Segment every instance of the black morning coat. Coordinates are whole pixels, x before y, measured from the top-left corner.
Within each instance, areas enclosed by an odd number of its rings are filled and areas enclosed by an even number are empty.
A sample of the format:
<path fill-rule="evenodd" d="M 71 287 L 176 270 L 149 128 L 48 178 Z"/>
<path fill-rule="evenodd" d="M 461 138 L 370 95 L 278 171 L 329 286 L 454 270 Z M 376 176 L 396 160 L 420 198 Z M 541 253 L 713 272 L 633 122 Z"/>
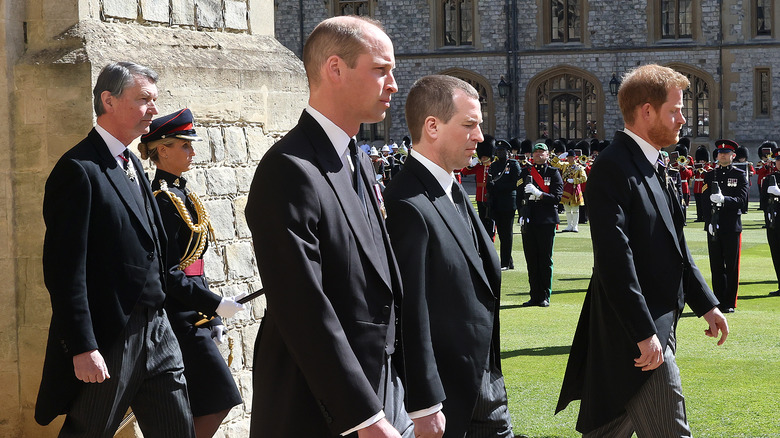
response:
<path fill-rule="evenodd" d="M 141 187 L 150 207 L 154 230 L 150 224 L 146 214 L 139 206 L 132 191 L 137 189 L 113 156 L 101 136 L 93 128 L 86 138 L 63 155 L 53 168 L 46 183 L 43 210 L 46 231 L 43 250 L 43 266 L 44 280 L 51 298 L 52 316 L 41 384 L 36 405 L 35 419 L 39 424 L 48 425 L 58 414 L 63 414 L 84 383 L 75 377 L 72 359 L 74 355 L 97 349 L 104 350 L 111 346 L 126 324 L 133 309 L 146 290 L 148 276 L 159 277 L 164 290 L 165 279 L 163 263 L 167 242 L 157 205 L 153 200 L 149 184 L 140 171 Z M 129 154 L 136 169 L 142 169 L 141 163 L 133 154 Z M 160 290 L 149 290 L 150 294 L 160 294 Z"/>
<path fill-rule="evenodd" d="M 250 437 L 309 437 L 336 436 L 358 425 L 382 409 L 382 401 L 377 395 L 382 370 L 386 364 L 387 353 L 393 350 L 392 359 L 397 371 L 403 373 L 402 345 L 395 342 L 395 316 L 400 319 L 401 293 L 400 277 L 375 196 L 373 168 L 366 154 L 358 150 L 371 224 L 353 186 L 350 172 L 336 152 L 324 130 L 308 112 L 304 111 L 297 125 L 265 154 L 258 167 L 252 183 L 245 213 L 252 237 L 268 309 L 255 342 L 253 411 Z"/>
<path fill-rule="evenodd" d="M 493 245 L 473 208 L 469 207 L 468 212 L 472 226 L 468 226 L 437 180 L 425 166 L 413 157 L 408 157 L 403 168 L 384 191 L 388 214 L 388 229 L 401 271 L 404 290 L 403 338 L 407 365 L 406 407 L 409 412 L 425 409 L 442 402 L 446 423 L 445 437 L 464 437 L 472 417 L 486 365 L 492 363 L 500 372 L 499 319 L 500 265 Z"/>
<path fill-rule="evenodd" d="M 686 302 L 698 317 L 717 306 L 718 302 L 693 261 L 682 231 L 682 211 L 678 203 L 672 202 L 672 211 L 654 169 L 632 137 L 619 130 L 608 148 L 603 151 L 593 165 L 585 194 L 586 203 L 589 207 L 589 217 L 594 256 L 594 268 L 574 338 L 556 412 L 563 410 L 572 400 L 582 399 L 576 430 L 587 433 L 622 414 L 626 404 L 651 374 L 634 366 L 634 359 L 641 356 L 637 343 L 655 334 L 665 347 Z"/>

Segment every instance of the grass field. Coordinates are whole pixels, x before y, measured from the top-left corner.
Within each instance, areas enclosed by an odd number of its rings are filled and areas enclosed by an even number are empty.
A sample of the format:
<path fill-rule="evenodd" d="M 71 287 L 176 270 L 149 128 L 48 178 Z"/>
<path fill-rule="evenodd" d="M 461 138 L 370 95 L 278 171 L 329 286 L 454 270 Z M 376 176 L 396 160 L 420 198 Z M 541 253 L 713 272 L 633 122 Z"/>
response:
<path fill-rule="evenodd" d="M 726 343 L 718 348 L 714 339 L 704 336 L 705 323 L 687 308 L 679 324 L 677 361 L 680 367 L 689 421 L 694 437 L 780 437 L 780 297 L 768 297 L 768 292 L 778 289 L 760 212 L 752 202 L 750 210 L 743 220 L 742 248 L 739 299 L 736 313 L 727 315 L 731 332 Z M 520 305 L 528 299 L 528 281 L 519 227 L 515 226 L 513 253 L 515 270 L 503 272 L 501 323 L 503 368 L 509 397 L 509 405 L 516 433 L 536 437 L 578 437 L 575 426 L 579 405 L 577 401 L 557 415 L 553 416 L 572 340 L 592 268 L 592 252 L 588 225 L 579 225 L 580 233 L 557 234 L 554 249 L 553 293 L 550 308 L 524 308 Z M 702 224 L 692 222 L 693 208 L 688 212 L 689 223 L 684 232 L 697 265 L 709 282 L 710 274 L 705 235 Z"/>

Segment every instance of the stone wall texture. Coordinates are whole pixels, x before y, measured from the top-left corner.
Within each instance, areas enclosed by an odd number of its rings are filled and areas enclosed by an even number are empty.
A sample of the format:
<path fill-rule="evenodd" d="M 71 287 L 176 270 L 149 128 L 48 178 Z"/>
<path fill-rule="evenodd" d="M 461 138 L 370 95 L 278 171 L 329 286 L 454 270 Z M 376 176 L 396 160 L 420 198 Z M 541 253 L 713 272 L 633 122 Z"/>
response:
<path fill-rule="evenodd" d="M 382 2 L 368 2 L 372 16 L 382 22 L 395 45 L 397 66 L 395 73 L 400 89 L 391 104 L 389 138 L 397 139 L 407 134 L 403 114 L 406 92 L 417 77 L 456 69 L 484 79 L 484 84 L 492 89 L 493 98 L 488 103 L 488 110 L 495 119 L 495 135 L 527 137 L 536 122 L 526 120 L 527 108 L 535 102 L 535 90 L 527 89 L 531 81 L 559 70 L 576 68 L 597 79 L 601 109 L 600 136 L 609 138 L 623 126 L 615 97 L 610 95 L 608 84 L 614 72 L 619 77 L 636 66 L 653 62 L 699 73 L 708 81 L 713 108 L 710 115 L 710 136 L 693 139 L 694 143 L 711 144 L 719 137 L 734 138 L 741 144 L 756 146 L 766 138 L 780 136 L 776 128 L 780 109 L 780 83 L 775 60 L 780 58 L 780 41 L 778 37 L 780 1 L 773 1 L 773 36 L 754 37 L 752 2 L 741 0 L 692 0 L 692 34 L 691 38 L 661 39 L 660 1 L 623 1 L 597 0 L 579 1 L 583 28 L 580 41 L 567 43 L 549 43 L 545 21 L 551 0 L 473 0 L 477 34 L 474 46 L 454 47 L 437 47 L 437 16 L 441 2 L 437 0 L 387 0 Z M 332 0 L 317 2 L 310 0 L 278 0 L 276 4 L 276 33 L 280 42 L 298 55 L 302 41 L 319 21 L 336 10 Z M 772 69 L 772 107 L 770 117 L 754 117 L 755 71 L 759 67 Z M 499 99 L 497 86 L 502 74 L 514 87 L 509 98 Z M 511 133 L 512 121 L 520 128 Z M 513 45 L 518 48 L 514 54 L 509 50 Z M 516 111 L 510 115 L 509 108 L 514 105 Z"/>
<path fill-rule="evenodd" d="M 196 128 L 205 141 L 196 143 L 195 166 L 186 174 L 191 188 L 201 196 L 212 218 L 217 240 L 206 253 L 206 273 L 214 292 L 227 297 L 261 288 L 250 235 L 243 212 L 256 165 L 270 146 L 297 122 L 308 92 L 301 61 L 273 38 L 274 31 L 266 16 L 274 14 L 271 0 L 27 0 L 9 3 L 0 10 L 1 40 L 0 65 L 5 73 L 0 81 L 0 130 L 0 248 L 0 268 L 5 274 L 0 300 L 16 309 L 0 321 L 0 437 L 56 437 L 63 417 L 44 428 L 34 423 L 33 416 L 51 313 L 48 293 L 43 283 L 41 257 L 44 228 L 41 211 L 44 183 L 53 165 L 65 151 L 82 139 L 94 124 L 91 91 L 100 69 L 111 61 L 128 60 L 147 65 L 160 73 L 158 106 L 162 116 L 184 107 L 191 107 L 196 119 Z M 261 297 L 226 322 L 232 342 L 232 369 L 245 403 L 232 410 L 216 437 L 247 437 L 252 395 L 251 377 L 253 345 L 266 302 Z M 118 436 L 141 437 L 137 425 L 131 422 Z M 226 342 L 220 348 L 226 359 L 231 353 Z M 153 165 L 146 163 L 148 175 L 154 175 Z"/>

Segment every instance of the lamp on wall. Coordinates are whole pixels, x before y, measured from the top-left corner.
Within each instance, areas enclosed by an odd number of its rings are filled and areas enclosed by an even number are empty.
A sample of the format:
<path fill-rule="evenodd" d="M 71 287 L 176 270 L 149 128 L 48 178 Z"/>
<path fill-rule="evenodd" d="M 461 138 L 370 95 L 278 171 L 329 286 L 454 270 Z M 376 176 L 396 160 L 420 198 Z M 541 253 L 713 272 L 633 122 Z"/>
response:
<path fill-rule="evenodd" d="M 611 95 L 615 96 L 619 93 L 618 92 L 620 86 L 620 82 L 617 78 L 615 73 L 613 73 L 612 76 L 611 80 L 609 82 L 609 88 Z"/>
<path fill-rule="evenodd" d="M 505 80 L 504 75 L 500 76 L 500 82 L 498 83 L 498 87 L 499 95 L 501 98 L 505 98 L 508 96 L 511 89 L 511 84 L 505 81 Z"/>

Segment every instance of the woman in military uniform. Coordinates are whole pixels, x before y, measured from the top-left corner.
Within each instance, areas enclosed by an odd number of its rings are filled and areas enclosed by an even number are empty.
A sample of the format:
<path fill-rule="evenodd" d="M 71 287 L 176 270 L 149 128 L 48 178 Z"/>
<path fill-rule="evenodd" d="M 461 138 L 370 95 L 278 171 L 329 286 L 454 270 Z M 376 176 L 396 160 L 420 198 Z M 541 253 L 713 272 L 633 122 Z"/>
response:
<path fill-rule="evenodd" d="M 149 158 L 157 167 L 151 186 L 158 204 L 169 243 L 167 290 L 179 288 L 188 299 L 181 300 L 168 295 L 165 306 L 173 330 L 179 342 L 185 367 L 185 374 L 197 438 L 212 437 L 232 407 L 243 403 L 228 366 L 215 345 L 223 341 L 224 326 L 219 316 L 230 318 L 244 307 L 233 298 L 224 298 L 210 291 L 204 274 L 203 255 L 207 247 L 207 240 L 214 237 L 208 214 L 198 196 L 187 188 L 185 179 L 180 175 L 189 169 L 195 153 L 191 143 L 200 139 L 193 128 L 193 116 L 188 108 L 157 119 L 151 124 L 149 133 L 141 137 L 139 148 L 142 158 Z M 205 316 L 192 309 L 212 309 L 210 316 L 218 315 L 206 323 L 197 325 Z"/>

